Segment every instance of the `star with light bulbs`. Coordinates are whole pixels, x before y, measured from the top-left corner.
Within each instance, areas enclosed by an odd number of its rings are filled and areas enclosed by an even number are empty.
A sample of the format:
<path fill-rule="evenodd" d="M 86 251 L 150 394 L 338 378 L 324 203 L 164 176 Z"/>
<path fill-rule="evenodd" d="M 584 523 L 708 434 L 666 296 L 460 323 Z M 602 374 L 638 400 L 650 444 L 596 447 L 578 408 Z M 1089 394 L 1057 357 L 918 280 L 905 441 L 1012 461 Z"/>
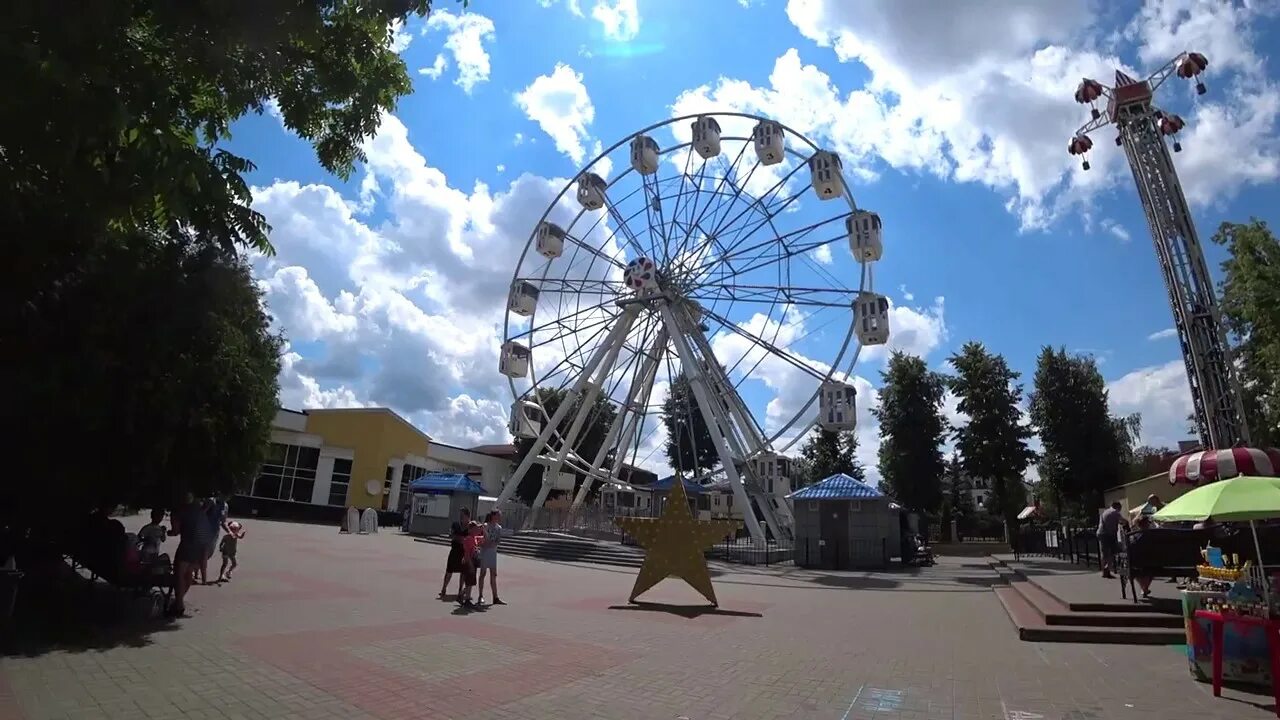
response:
<path fill-rule="evenodd" d="M 702 595 L 714 606 L 719 607 L 707 566 L 704 551 L 726 536 L 736 532 L 741 523 L 731 520 L 696 520 L 690 511 L 683 481 L 677 478 L 659 518 L 618 517 L 614 519 L 615 524 L 625 532 L 633 536 L 646 551 L 645 559 L 630 595 L 629 602 L 635 603 L 637 597 L 668 577 L 679 577 Z"/>

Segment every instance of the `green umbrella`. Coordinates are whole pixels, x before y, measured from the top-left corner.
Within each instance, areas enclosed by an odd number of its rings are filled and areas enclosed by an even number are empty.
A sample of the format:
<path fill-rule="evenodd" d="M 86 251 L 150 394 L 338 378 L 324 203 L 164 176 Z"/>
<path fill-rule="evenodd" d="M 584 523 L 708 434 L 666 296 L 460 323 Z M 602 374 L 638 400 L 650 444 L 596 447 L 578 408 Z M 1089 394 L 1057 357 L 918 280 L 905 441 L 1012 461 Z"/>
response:
<path fill-rule="evenodd" d="M 1255 521 L 1280 518 L 1280 478 L 1240 476 L 1235 478 L 1215 482 L 1199 487 L 1172 501 L 1153 516 L 1156 521 L 1199 521 L 1209 518 L 1221 522 L 1249 522 L 1263 579 L 1263 592 L 1270 607 L 1270 596 L 1257 533 Z"/>
<path fill-rule="evenodd" d="M 1209 518 L 1221 522 L 1239 522 L 1280 518 L 1280 480 L 1272 478 L 1240 476 L 1203 485 L 1172 501 L 1166 505 L 1152 517 L 1157 521 L 1200 521 Z"/>

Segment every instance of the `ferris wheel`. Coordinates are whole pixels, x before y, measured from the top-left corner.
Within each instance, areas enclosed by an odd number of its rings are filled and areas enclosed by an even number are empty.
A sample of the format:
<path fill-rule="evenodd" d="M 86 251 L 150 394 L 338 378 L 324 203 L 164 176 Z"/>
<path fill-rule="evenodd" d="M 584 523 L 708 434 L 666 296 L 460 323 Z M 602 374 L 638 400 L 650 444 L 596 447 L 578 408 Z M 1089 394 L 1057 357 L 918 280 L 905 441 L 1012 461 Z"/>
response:
<path fill-rule="evenodd" d="M 863 346 L 888 342 L 889 302 L 873 290 L 872 266 L 882 256 L 881 221 L 877 214 L 858 209 L 843 177 L 840 157 L 774 120 L 740 113 L 718 113 L 670 119 L 635 132 L 598 155 L 560 192 L 533 229 L 510 284 L 499 371 L 509 379 L 514 399 L 509 430 L 533 444 L 496 499 L 506 503 L 532 467 L 542 465 L 542 482 L 529 523 L 553 489 L 573 491 L 576 479 L 583 478 L 572 504 L 578 509 L 595 482 L 626 485 L 624 468 L 663 464 L 661 411 L 674 384 L 686 390 L 673 395 L 679 428 L 700 417 L 713 447 L 693 448 L 689 467 L 672 467 L 680 477 L 698 477 L 695 465 L 717 464 L 755 542 L 766 541 L 761 519 L 776 538 L 791 537 L 793 519 L 784 498 L 790 491 L 790 463 L 782 454 L 811 427 L 848 431 L 855 427 L 856 393 L 849 376 Z M 772 390 L 762 418 L 751 411 Z M 786 387 L 764 387 L 783 376 Z M 687 443 L 696 444 L 699 433 L 689 432 Z"/>

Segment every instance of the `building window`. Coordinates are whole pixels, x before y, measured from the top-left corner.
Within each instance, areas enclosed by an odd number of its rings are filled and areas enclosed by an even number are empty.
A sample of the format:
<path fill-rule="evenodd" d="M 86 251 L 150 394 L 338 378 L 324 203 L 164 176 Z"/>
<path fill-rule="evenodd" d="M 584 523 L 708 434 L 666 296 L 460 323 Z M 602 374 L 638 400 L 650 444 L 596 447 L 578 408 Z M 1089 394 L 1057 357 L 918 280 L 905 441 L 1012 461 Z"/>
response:
<path fill-rule="evenodd" d="M 251 495 L 264 498 L 300 502 L 310 502 L 319 458 L 319 448 L 272 443 L 262 464 L 258 476 L 251 489 Z"/>
<path fill-rule="evenodd" d="M 345 506 L 347 502 L 348 491 L 351 479 L 353 461 L 349 459 L 335 459 L 330 485 L 328 499 L 328 505 Z"/>

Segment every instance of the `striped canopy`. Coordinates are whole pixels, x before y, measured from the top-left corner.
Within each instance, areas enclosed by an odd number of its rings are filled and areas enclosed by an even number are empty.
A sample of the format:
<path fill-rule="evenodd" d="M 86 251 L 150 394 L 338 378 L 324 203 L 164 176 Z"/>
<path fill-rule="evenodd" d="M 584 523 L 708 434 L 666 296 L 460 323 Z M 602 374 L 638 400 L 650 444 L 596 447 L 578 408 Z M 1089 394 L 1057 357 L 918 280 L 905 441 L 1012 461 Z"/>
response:
<path fill-rule="evenodd" d="M 1200 484 L 1233 477 L 1240 475 L 1273 477 L 1280 476 L 1280 451 L 1275 448 L 1262 449 L 1237 447 L 1228 449 L 1200 451 L 1181 456 L 1172 463 L 1168 475 L 1171 484 Z"/>

